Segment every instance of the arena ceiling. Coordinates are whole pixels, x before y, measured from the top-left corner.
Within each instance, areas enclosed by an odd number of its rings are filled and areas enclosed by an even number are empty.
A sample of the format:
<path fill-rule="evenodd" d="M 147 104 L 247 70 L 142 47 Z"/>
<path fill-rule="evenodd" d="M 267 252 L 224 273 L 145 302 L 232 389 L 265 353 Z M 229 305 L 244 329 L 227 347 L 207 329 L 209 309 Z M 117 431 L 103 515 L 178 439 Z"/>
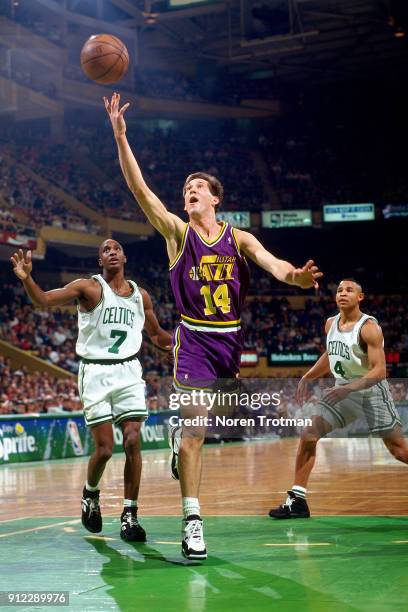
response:
<path fill-rule="evenodd" d="M 101 12 L 119 26 L 136 30 L 141 55 L 161 56 L 179 68 L 187 59 L 204 65 L 222 67 L 233 73 L 271 75 L 284 82 L 355 79 L 374 79 L 380 76 L 405 74 L 408 64 L 408 0 L 221 0 L 172 9 L 165 0 L 105 0 L 109 6 L 101 6 Z M 78 11 L 88 0 L 70 0 Z"/>
<path fill-rule="evenodd" d="M 119 0 L 2 0 L 11 4 L 13 10 L 25 8 L 38 14 L 45 21 L 64 20 L 75 28 L 77 32 L 110 32 L 134 41 L 137 60 L 141 67 L 171 68 L 181 71 L 205 70 L 206 76 L 213 71 L 252 77 L 275 78 L 278 83 L 304 83 L 359 79 L 375 80 L 381 77 L 405 75 L 408 65 L 408 0 Z M 173 2 L 180 4 L 176 9 L 169 6 Z"/>

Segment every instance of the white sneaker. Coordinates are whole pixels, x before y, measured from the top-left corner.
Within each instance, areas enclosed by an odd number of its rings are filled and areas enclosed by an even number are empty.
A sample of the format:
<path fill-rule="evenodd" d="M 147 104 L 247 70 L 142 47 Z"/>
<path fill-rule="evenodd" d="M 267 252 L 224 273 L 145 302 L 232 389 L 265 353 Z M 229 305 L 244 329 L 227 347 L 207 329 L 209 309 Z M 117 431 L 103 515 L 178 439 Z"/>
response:
<path fill-rule="evenodd" d="M 182 553 L 185 558 L 193 560 L 198 558 L 198 560 L 207 558 L 207 553 L 203 536 L 203 521 L 194 515 L 187 520 L 183 520 L 182 529 L 183 540 L 182 541 Z"/>
<path fill-rule="evenodd" d="M 180 446 L 181 445 L 182 427 L 180 426 L 176 426 L 169 428 L 168 438 L 171 451 L 171 470 L 172 476 L 175 480 L 179 480 L 178 465 L 178 458 Z"/>

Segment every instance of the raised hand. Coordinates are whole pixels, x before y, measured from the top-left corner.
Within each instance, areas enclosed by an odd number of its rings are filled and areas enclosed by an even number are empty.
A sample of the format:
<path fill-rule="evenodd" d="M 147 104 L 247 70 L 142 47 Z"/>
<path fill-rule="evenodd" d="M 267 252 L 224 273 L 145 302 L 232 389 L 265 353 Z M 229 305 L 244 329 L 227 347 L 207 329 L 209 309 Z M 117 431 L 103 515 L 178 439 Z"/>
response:
<path fill-rule="evenodd" d="M 296 268 L 293 272 L 293 283 L 301 288 L 306 289 L 312 287 L 316 289 L 320 286 L 317 280 L 323 276 L 323 273 L 319 271 L 318 267 L 315 265 L 313 260 L 309 260 L 302 268 Z"/>
<path fill-rule="evenodd" d="M 114 92 L 110 101 L 104 96 L 103 98 L 106 110 L 109 116 L 112 126 L 114 132 L 115 138 L 125 135 L 126 131 L 126 125 L 124 117 L 124 113 L 128 107 L 129 107 L 130 103 L 126 103 L 120 109 L 120 94 Z"/>
<path fill-rule="evenodd" d="M 339 385 L 332 388 L 328 389 L 325 393 L 323 397 L 324 401 L 333 406 L 334 405 L 343 400 L 348 396 L 351 391 L 347 385 Z"/>
<path fill-rule="evenodd" d="M 297 390 L 296 393 L 296 399 L 297 403 L 301 406 L 306 402 L 307 398 L 310 393 L 308 387 L 308 380 L 304 377 L 302 377 L 298 384 Z"/>
<path fill-rule="evenodd" d="M 25 281 L 30 276 L 32 269 L 32 256 L 31 251 L 26 251 L 25 255 L 21 249 L 11 257 L 11 261 L 13 266 L 13 271 L 16 275 L 21 281 Z"/>

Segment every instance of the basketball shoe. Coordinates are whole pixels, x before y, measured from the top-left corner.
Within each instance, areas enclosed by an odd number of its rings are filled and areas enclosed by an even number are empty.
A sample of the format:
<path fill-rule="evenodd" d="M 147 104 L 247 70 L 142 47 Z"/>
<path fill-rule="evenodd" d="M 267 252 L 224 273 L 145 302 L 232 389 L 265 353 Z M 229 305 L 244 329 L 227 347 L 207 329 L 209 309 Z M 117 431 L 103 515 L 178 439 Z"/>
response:
<path fill-rule="evenodd" d="M 288 491 L 288 496 L 285 503 L 276 508 L 270 510 L 269 515 L 271 518 L 278 519 L 307 518 L 311 517 L 308 505 L 306 500 L 296 495 L 292 490 Z"/>
<path fill-rule="evenodd" d="M 146 541 L 146 533 L 138 521 L 137 516 L 137 508 L 124 508 L 121 517 L 121 528 L 120 535 L 122 539 L 127 541 L 144 542 Z"/>
<path fill-rule="evenodd" d="M 207 559 L 207 554 L 203 534 L 203 522 L 199 515 L 189 515 L 182 523 L 182 533 L 183 537 L 182 542 L 182 555 L 188 559 L 194 560 Z"/>
<path fill-rule="evenodd" d="M 98 491 L 93 492 L 89 491 L 84 487 L 81 503 L 82 507 L 82 515 L 81 517 L 83 526 L 89 531 L 96 534 L 102 530 L 102 519 L 99 501 L 100 492 Z"/>
<path fill-rule="evenodd" d="M 179 480 L 178 465 L 178 460 L 180 445 L 181 445 L 182 427 L 180 426 L 175 426 L 170 428 L 168 437 L 169 441 L 169 445 L 171 449 L 171 470 L 172 476 L 175 480 Z"/>

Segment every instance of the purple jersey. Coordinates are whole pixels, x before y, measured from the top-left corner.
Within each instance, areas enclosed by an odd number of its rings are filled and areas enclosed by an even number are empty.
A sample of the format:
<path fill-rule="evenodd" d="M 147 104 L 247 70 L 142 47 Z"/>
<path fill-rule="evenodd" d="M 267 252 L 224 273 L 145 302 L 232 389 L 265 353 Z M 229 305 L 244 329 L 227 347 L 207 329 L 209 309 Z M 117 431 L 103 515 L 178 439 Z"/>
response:
<path fill-rule="evenodd" d="M 176 328 L 173 340 L 174 354 L 174 383 L 176 389 L 206 388 L 215 384 L 222 379 L 235 379 L 239 374 L 240 360 L 243 344 L 240 316 L 249 285 L 249 269 L 245 259 L 240 253 L 233 229 L 228 223 L 222 223 L 217 237 L 211 242 L 206 240 L 188 224 L 185 229 L 179 253 L 170 266 L 170 278 L 177 306 L 181 316 L 181 325 Z"/>
<path fill-rule="evenodd" d="M 187 328 L 197 331 L 231 332 L 240 330 L 240 317 L 249 285 L 249 270 L 246 260 L 240 253 L 233 228 L 227 223 L 223 222 L 218 235 L 212 242 L 206 240 L 187 223 L 178 255 L 170 266 L 170 279 L 178 310 L 181 315 L 182 322 Z"/>

